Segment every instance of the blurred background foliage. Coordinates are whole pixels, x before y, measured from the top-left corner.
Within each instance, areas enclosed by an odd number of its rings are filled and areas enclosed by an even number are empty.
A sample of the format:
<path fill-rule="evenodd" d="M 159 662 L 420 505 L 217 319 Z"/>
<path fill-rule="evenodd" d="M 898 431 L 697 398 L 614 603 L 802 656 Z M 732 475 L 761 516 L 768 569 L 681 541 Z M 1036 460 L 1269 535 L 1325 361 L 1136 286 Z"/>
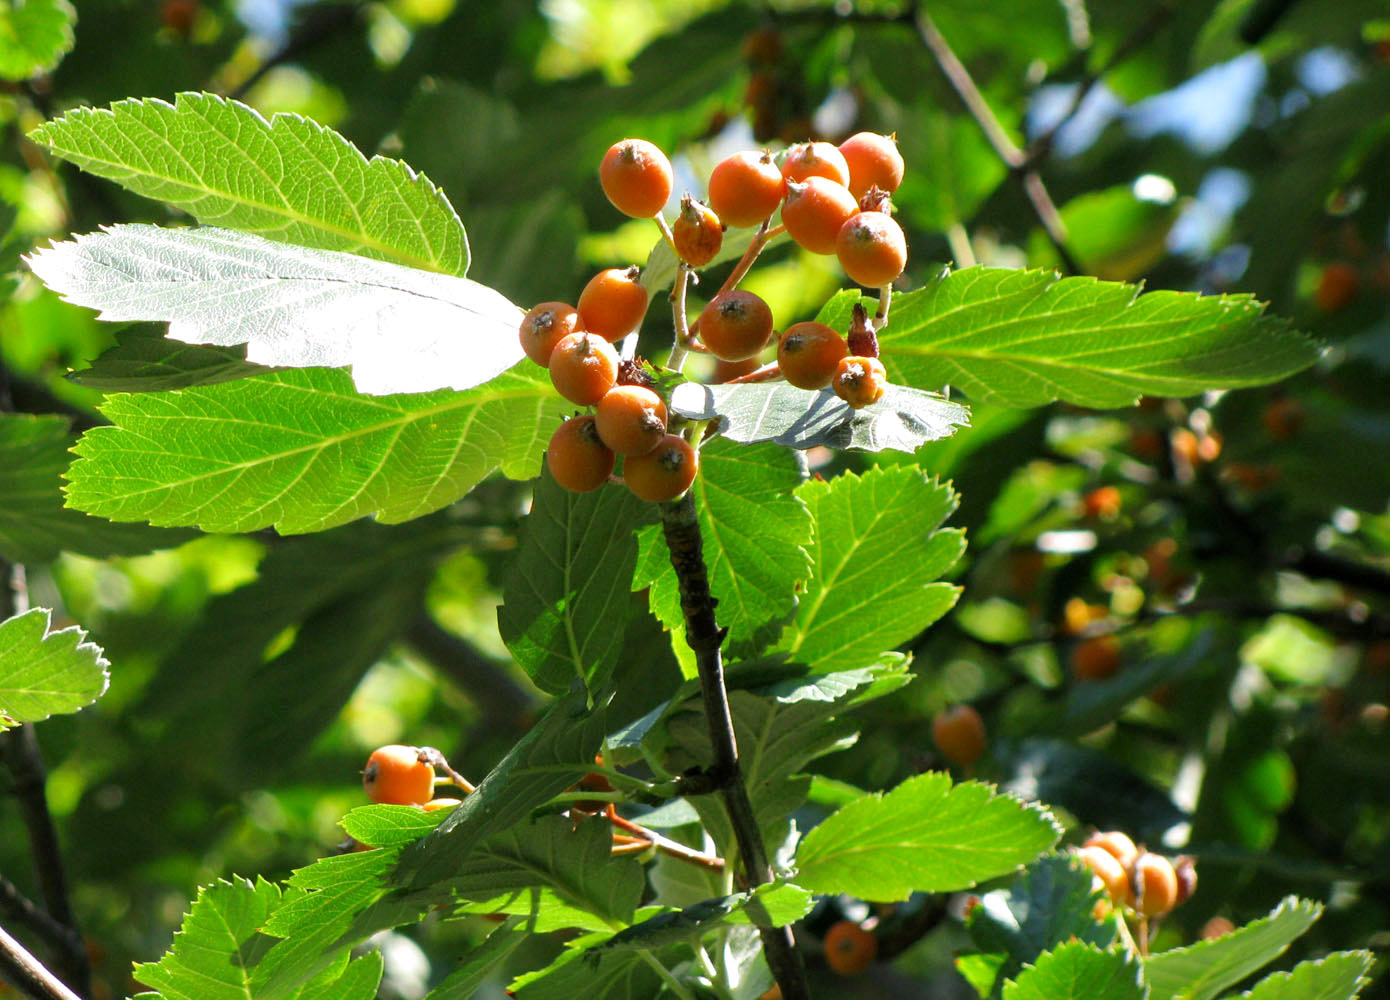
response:
<path fill-rule="evenodd" d="M 596 267 L 644 260 L 652 233 L 618 218 L 593 181 L 601 152 L 623 135 L 643 135 L 677 155 L 678 189 L 701 190 L 709 167 L 729 151 L 869 130 L 897 133 L 909 170 L 895 203 L 913 249 L 906 287 L 930 277 L 937 262 L 1060 267 L 1155 288 L 1252 292 L 1330 346 L 1318 367 L 1274 389 L 1144 403 L 1128 411 L 975 409 L 974 428 L 908 456 L 813 455 L 823 472 L 910 461 L 954 482 L 970 541 L 957 611 L 913 644 L 919 681 L 862 714 L 859 745 L 826 761 L 806 822 L 848 784 L 873 790 L 942 763 L 928 737 L 930 716 L 951 701 L 972 701 L 986 714 L 992 749 L 977 774 L 1055 805 L 1077 828 L 1110 827 L 1199 856 L 1200 890 L 1162 929 L 1157 946 L 1192 939 L 1211 916 L 1251 920 L 1291 891 L 1327 902 L 1329 912 L 1300 948 L 1390 947 L 1390 12 L 1382 0 L 1153 0 L 1129 4 L 1058 0 L 939 0 L 923 6 L 970 74 L 1026 168 L 1003 161 L 940 72 L 905 4 L 662 0 L 391 0 L 343 3 L 246 0 L 79 0 L 75 47 L 51 74 L 0 89 L 0 348 L 15 410 L 68 414 L 77 430 L 99 421 L 100 393 L 68 377 L 113 344 L 115 331 L 42 289 L 17 259 L 38 242 L 120 221 L 182 222 L 166 209 L 50 161 L 22 137 L 31 126 L 72 106 L 211 89 L 269 112 L 303 113 L 341 131 L 364 151 L 403 158 L 443 187 L 469 228 L 474 276 L 523 304 L 574 297 Z M 99 996 L 125 996 L 130 962 L 162 953 L 197 884 L 234 873 L 279 877 L 331 849 L 341 814 L 364 800 L 356 777 L 370 748 L 394 740 L 440 747 L 465 774 L 482 775 L 528 724 L 538 701 L 496 635 L 498 586 L 530 489 L 495 480 L 450 510 L 398 528 L 362 522 L 310 537 L 204 537 L 145 555 L 100 559 L 71 555 L 27 567 L 29 599 L 88 629 L 113 662 L 111 693 L 92 709 L 44 723 L 40 732 L 80 922 L 93 947 Z M 948 967 L 961 933 L 950 924 L 837 995 L 950 996 L 964 987 Z M 783 326 L 810 315 L 843 280 L 835 265 L 783 245 L 751 279 Z M 624 709 L 636 714 L 676 681 L 669 645 L 654 630 L 629 641 L 654 678 Z M 0 808 L 0 873 L 33 894 L 25 830 L 14 808 Z M 1063 250 L 1046 235 L 1019 179 L 1035 167 L 1060 212 Z M 424 925 L 414 937 L 443 973 L 468 927 Z M 401 936 L 390 982 L 406 996 L 421 952 Z M 661 343 L 661 310 L 651 311 L 652 347 Z"/>

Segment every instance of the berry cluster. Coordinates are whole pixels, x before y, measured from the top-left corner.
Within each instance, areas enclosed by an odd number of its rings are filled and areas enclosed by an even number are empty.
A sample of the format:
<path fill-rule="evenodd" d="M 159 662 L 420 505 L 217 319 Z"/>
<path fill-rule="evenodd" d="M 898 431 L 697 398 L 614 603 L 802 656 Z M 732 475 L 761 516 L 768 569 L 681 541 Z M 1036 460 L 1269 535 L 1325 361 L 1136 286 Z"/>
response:
<path fill-rule="evenodd" d="M 1184 855 L 1173 860 L 1137 847 L 1130 837 L 1119 831 L 1095 832 L 1076 853 L 1093 874 L 1097 889 L 1104 889 L 1115 907 L 1132 910 L 1144 919 L 1162 916 L 1188 899 L 1196 887 L 1197 878 L 1193 859 Z"/>
<path fill-rule="evenodd" d="M 661 214 L 673 191 L 674 177 L 670 161 L 656 145 L 638 138 L 613 143 L 601 161 L 598 178 L 609 201 L 628 217 L 654 219 L 680 260 L 681 275 L 676 294 L 677 358 L 697 349 L 751 373 L 762 350 L 777 337 L 777 361 L 758 373 L 809 390 L 831 388 L 855 409 L 880 400 L 887 380 L 874 333 L 886 320 L 889 289 L 906 265 L 906 239 L 891 213 L 889 197 L 902 181 L 904 164 L 893 137 L 863 132 L 838 145 L 809 141 L 789 148 L 778 163 L 768 151 L 744 151 L 723 159 L 710 174 L 706 204 L 687 193 L 671 226 Z M 622 480 L 638 497 L 658 503 L 684 494 L 698 473 L 698 454 L 687 437 L 670 431 L 666 404 L 655 381 L 638 361 L 621 361 L 614 345 L 640 327 L 649 303 L 639 267 L 605 269 L 588 282 L 575 305 L 553 301 L 534 306 L 520 322 L 520 341 L 527 356 L 549 370 L 553 385 L 565 399 L 594 411 L 571 417 L 554 433 L 546 453 L 551 473 L 562 486 L 574 492 L 589 492 L 609 481 L 622 455 Z M 762 298 L 736 286 L 765 244 L 782 230 L 809 252 L 836 255 L 847 275 L 862 285 L 881 289 L 878 315 L 872 321 L 860 307 L 847 338 L 821 322 L 798 322 L 776 336 L 771 308 Z M 728 280 L 687 330 L 684 311 L 685 276 L 717 259 L 727 227 L 759 227 L 751 247 Z M 771 228 L 772 217 L 781 209 L 781 227 Z"/>

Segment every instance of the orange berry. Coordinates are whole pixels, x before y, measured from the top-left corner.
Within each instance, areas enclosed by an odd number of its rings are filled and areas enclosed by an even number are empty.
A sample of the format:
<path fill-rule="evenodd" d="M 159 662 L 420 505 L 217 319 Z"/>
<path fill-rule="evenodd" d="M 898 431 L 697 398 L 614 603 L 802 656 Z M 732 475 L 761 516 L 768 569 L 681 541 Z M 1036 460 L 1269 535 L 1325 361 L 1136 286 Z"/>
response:
<path fill-rule="evenodd" d="M 1261 413 L 1261 420 L 1270 438 L 1277 441 L 1285 441 L 1295 436 L 1302 427 L 1305 417 L 1304 408 L 1298 400 L 1286 396 L 1282 396 L 1271 401 Z"/>
<path fill-rule="evenodd" d="M 1236 929 L 1232 921 L 1223 916 L 1214 916 L 1204 924 L 1199 932 L 1199 937 L 1204 940 L 1209 940 L 1221 937 L 1231 933 Z"/>
<path fill-rule="evenodd" d="M 648 387 L 637 385 L 620 385 L 614 387 L 599 400 L 596 411 L 597 432 L 604 444 L 618 454 L 629 455 L 642 455 L 655 449 L 665 436 L 667 427 L 667 409 L 661 398 Z"/>
<path fill-rule="evenodd" d="M 760 361 L 756 356 L 742 361 L 732 362 L 719 359 L 709 380 L 713 383 L 724 383 L 748 374 L 761 367 Z"/>
<path fill-rule="evenodd" d="M 860 211 L 858 202 L 846 187 L 820 176 L 811 176 L 803 182 L 789 184 L 782 210 L 782 221 L 789 236 L 799 245 L 811 252 L 828 255 L 836 252 L 838 234 L 846 222 Z"/>
<path fill-rule="evenodd" d="M 1102 486 L 1088 492 L 1083 496 L 1082 501 L 1085 516 L 1090 519 L 1113 520 L 1118 516 L 1122 508 L 1122 496 L 1118 488 L 1111 486 Z"/>
<path fill-rule="evenodd" d="M 681 259 L 693 267 L 702 267 L 715 258 L 722 246 L 723 226 L 719 217 L 712 209 L 687 194 L 682 198 L 680 211 L 672 227 L 672 236 L 675 249 Z"/>
<path fill-rule="evenodd" d="M 883 397 L 886 380 L 886 372 L 883 365 L 878 359 L 858 356 L 847 356 L 839 361 L 831 384 L 836 394 L 853 408 L 858 409 L 876 402 Z"/>
<path fill-rule="evenodd" d="M 881 287 L 890 283 L 900 275 L 905 267 L 907 258 L 907 247 L 902 229 L 892 217 L 882 212 L 862 211 L 849 218 L 838 231 L 835 242 L 835 251 L 840 264 L 851 279 L 867 287 Z"/>
<path fill-rule="evenodd" d="M 577 309 L 583 328 L 613 341 L 621 339 L 639 326 L 647 310 L 648 300 L 647 289 L 640 283 L 641 271 L 634 266 L 627 268 L 611 268 L 603 270 L 590 279 L 581 293 Z"/>
<path fill-rule="evenodd" d="M 1121 664 L 1121 653 L 1119 641 L 1112 635 L 1101 635 L 1084 639 L 1076 644 L 1071 651 L 1071 664 L 1074 678 L 1079 681 L 1090 681 L 1101 680 L 1111 677 L 1118 671 Z"/>
<path fill-rule="evenodd" d="M 875 935 L 861 926 L 857 921 L 841 920 L 827 930 L 823 942 L 826 961 L 830 968 L 837 973 L 848 976 L 862 973 L 875 961 L 878 947 Z"/>
<path fill-rule="evenodd" d="M 937 713 L 932 722 L 933 740 L 942 756 L 949 762 L 961 767 L 971 767 L 982 756 L 987 745 L 987 737 L 984 723 L 977 710 L 967 704 L 960 704 Z"/>
<path fill-rule="evenodd" d="M 553 351 L 548 365 L 552 382 L 561 395 L 580 406 L 595 405 L 616 383 L 619 360 L 616 352 L 608 340 L 590 333 L 580 332 L 563 337 Z"/>
<path fill-rule="evenodd" d="M 601 185 L 610 202 L 623 214 L 636 218 L 650 218 L 660 213 L 671 195 L 673 187 L 673 169 L 667 156 L 653 143 L 640 139 L 623 139 L 610 147 L 601 161 L 599 173 Z"/>
<path fill-rule="evenodd" d="M 1132 899 L 1128 873 L 1115 857 L 1099 846 L 1081 847 L 1077 852 L 1078 856 L 1092 873 L 1116 905 L 1128 905 Z"/>
<path fill-rule="evenodd" d="M 595 417 L 586 414 L 567 419 L 552 435 L 547 450 L 547 466 L 558 484 L 572 492 L 581 493 L 593 491 L 608 481 L 616 461 L 614 453 L 601 440 L 597 431 Z"/>
<path fill-rule="evenodd" d="M 565 336 L 582 330 L 581 321 L 575 307 L 566 303 L 552 301 L 535 305 L 523 318 L 520 325 L 520 341 L 524 351 L 531 360 L 544 367 L 548 367 L 550 356 L 556 344 Z"/>
<path fill-rule="evenodd" d="M 718 295 L 706 306 L 699 319 L 699 333 L 705 345 L 716 357 L 728 361 L 740 361 L 756 356 L 766 345 L 771 336 L 773 328 L 773 316 L 770 308 L 762 298 L 750 292 L 735 289 Z"/>
<path fill-rule="evenodd" d="M 801 182 L 812 176 L 822 177 L 848 188 L 850 181 L 850 171 L 845 157 L 838 148 L 827 142 L 816 141 L 798 144 L 791 147 L 784 158 L 781 167 L 781 173 L 788 182 Z"/>
<path fill-rule="evenodd" d="M 823 323 L 809 321 L 795 324 L 783 333 L 778 344 L 777 359 L 782 376 L 792 385 L 801 389 L 814 390 L 828 387 L 834 377 L 840 360 L 848 356 L 848 345 L 838 332 Z"/>
<path fill-rule="evenodd" d="M 438 797 L 430 800 L 423 804 L 423 809 L 427 812 L 452 809 L 462 804 L 462 800 L 455 797 Z"/>
<path fill-rule="evenodd" d="M 1358 271 L 1350 264 L 1343 262 L 1334 262 L 1327 265 L 1321 273 L 1315 295 L 1315 301 L 1319 309 L 1325 312 L 1336 312 L 1342 310 L 1352 302 L 1359 292 L 1360 278 Z"/>
<path fill-rule="evenodd" d="M 652 502 L 661 502 L 673 499 L 684 493 L 694 481 L 699 467 L 698 452 L 679 435 L 667 434 L 653 451 L 646 454 L 627 458 L 624 465 L 623 476 L 628 488 L 640 498 Z"/>
<path fill-rule="evenodd" d="M 186 39 L 191 33 L 199 8 L 198 0 L 164 0 L 161 9 L 161 19 L 165 26 Z"/>
<path fill-rule="evenodd" d="M 431 765 L 420 759 L 418 748 L 404 745 L 386 745 L 372 752 L 363 773 L 364 789 L 372 802 L 381 804 L 422 805 L 433 797 L 435 773 Z"/>
<path fill-rule="evenodd" d="M 1163 856 L 1147 852 L 1139 855 L 1131 868 L 1131 886 L 1135 900 L 1134 906 L 1137 911 L 1147 917 L 1158 916 L 1171 910 L 1177 903 L 1179 890 L 1177 877 L 1171 862 Z"/>
<path fill-rule="evenodd" d="M 1138 856 L 1139 852 L 1132 839 L 1122 832 L 1118 831 L 1110 831 L 1102 832 L 1098 831 L 1086 840 L 1083 846 L 1088 848 L 1097 847 L 1111 854 L 1125 870 L 1130 868 Z"/>
<path fill-rule="evenodd" d="M 849 189 L 856 198 L 861 198 L 872 186 L 890 194 L 900 186 L 905 172 L 904 160 L 893 137 L 871 132 L 859 132 L 845 140 L 838 147 L 847 164 L 849 172 Z"/>
<path fill-rule="evenodd" d="M 745 227 L 759 225 L 776 211 L 786 192 L 786 184 L 779 168 L 767 152 L 745 151 L 731 155 L 715 166 L 708 182 L 708 203 L 726 226 Z"/>

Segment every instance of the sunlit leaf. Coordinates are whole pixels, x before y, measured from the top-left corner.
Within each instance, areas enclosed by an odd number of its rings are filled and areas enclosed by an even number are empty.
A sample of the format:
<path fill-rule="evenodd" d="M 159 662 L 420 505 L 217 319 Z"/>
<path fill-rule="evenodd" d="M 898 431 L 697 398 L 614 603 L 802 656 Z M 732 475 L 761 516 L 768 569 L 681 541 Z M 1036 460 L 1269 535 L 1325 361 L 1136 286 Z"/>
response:
<path fill-rule="evenodd" d="M 1003 988 L 1003 1000 L 1145 1000 L 1146 992 L 1140 977 L 1140 964 L 1126 953 L 1104 950 L 1078 941 L 1064 944 L 1039 956 L 1034 964 Z"/>
<path fill-rule="evenodd" d="M 284 533 L 322 530 L 372 513 L 386 523 L 408 520 L 452 504 L 496 468 L 517 479 L 535 475 L 548 437 L 564 408 L 539 369 L 528 364 L 468 392 L 382 397 L 356 395 L 345 372 L 326 369 L 291 370 L 183 391 L 108 397 L 102 411 L 114 424 L 87 432 L 75 449 L 81 458 L 69 470 L 68 504 L 114 520 L 144 520 L 163 525 L 198 525 L 213 531 L 247 531 L 272 525 Z"/>
<path fill-rule="evenodd" d="M 374 394 L 472 388 L 515 365 L 524 356 L 516 332 L 521 312 L 500 293 L 468 279 L 341 252 L 279 243 L 248 233 L 212 227 L 174 229 L 134 224 L 113 227 L 32 253 L 26 261 L 45 283 L 68 301 L 99 310 L 99 317 L 109 321 L 168 321 L 170 338 L 188 343 L 227 346 L 246 344 L 246 360 L 268 366 L 351 366 L 358 390 Z"/>
<path fill-rule="evenodd" d="M 300 246 L 345 251 L 453 275 L 465 274 L 469 262 L 465 233 L 452 207 L 436 186 L 402 162 L 379 157 L 370 160 L 337 133 L 297 114 L 278 114 L 267 120 L 248 106 L 208 93 L 181 93 L 173 104 L 154 98 L 115 102 L 109 109 L 78 108 L 31 131 L 30 139 L 87 171 L 112 180 L 140 194 L 184 209 L 204 224 L 244 230 Z"/>
<path fill-rule="evenodd" d="M 77 14 L 68 0 L 19 0 L 0 5 L 0 78 L 13 81 L 20 81 L 55 67 L 63 56 L 72 48 L 74 40 L 73 25 Z"/>
<path fill-rule="evenodd" d="M 97 645 L 85 641 L 87 633 L 76 625 L 52 632 L 50 610 L 35 608 L 0 623 L 0 730 L 16 722 L 36 722 L 54 715 L 74 712 L 92 703 L 105 692 L 109 681 L 108 669 L 110 665 Z"/>

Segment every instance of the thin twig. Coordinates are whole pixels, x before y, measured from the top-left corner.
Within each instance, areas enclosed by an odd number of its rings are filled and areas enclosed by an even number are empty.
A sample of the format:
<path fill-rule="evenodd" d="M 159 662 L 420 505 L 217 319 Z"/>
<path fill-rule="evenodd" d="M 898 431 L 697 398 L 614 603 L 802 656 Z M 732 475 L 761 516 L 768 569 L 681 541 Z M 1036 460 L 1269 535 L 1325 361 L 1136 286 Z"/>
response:
<path fill-rule="evenodd" d="M 234 99 L 241 99 L 268 73 L 281 65 L 295 61 L 302 55 L 326 41 L 339 31 L 357 21 L 364 9 L 360 4 L 321 4 L 309 10 L 308 15 L 291 33 L 283 45 L 260 65 L 249 77 L 231 91 L 228 96 Z"/>
<path fill-rule="evenodd" d="M 0 907 L 9 921 L 26 927 L 42 940 L 44 944 L 58 954 L 85 952 L 85 947 L 80 937 L 68 927 L 58 922 L 31 901 L 9 880 L 0 875 Z"/>
<path fill-rule="evenodd" d="M 702 548 L 702 536 L 693 498 L 688 494 L 681 499 L 660 504 L 663 530 L 679 585 L 687 642 L 696 656 L 702 696 L 714 758 L 710 771 L 719 784 L 721 798 L 729 817 L 749 888 L 773 881 L 773 875 L 755 813 L 742 778 L 732 717 L 725 683 L 721 648 L 726 632 L 717 624 Z M 805 972 L 789 928 L 759 927 L 765 957 L 786 1000 L 810 1000 Z"/>
<path fill-rule="evenodd" d="M 605 814 L 612 824 L 650 842 L 660 851 L 674 858 L 692 863 L 712 871 L 722 871 L 725 866 L 724 859 L 703 853 L 617 814 L 616 810 L 611 804 Z"/>
<path fill-rule="evenodd" d="M 670 297 L 675 327 L 675 341 L 667 362 L 667 367 L 678 372 L 682 370 L 691 339 L 686 306 L 686 297 L 690 275 L 689 266 L 682 262 L 678 267 L 678 272 Z"/>
<path fill-rule="evenodd" d="M 0 926 L 0 975 L 33 1000 L 83 1000 L 59 980 L 15 939 Z"/>
<path fill-rule="evenodd" d="M 1055 249 L 1063 268 L 1072 273 L 1082 273 L 1079 264 L 1066 245 L 1067 235 L 1063 221 L 1040 176 L 1027 159 L 1026 155 L 1010 137 L 992 111 L 967 69 L 954 52 L 925 9 L 918 7 L 915 23 L 919 36 L 983 133 L 998 157 L 1007 165 L 1030 203 L 1039 222 Z"/>

